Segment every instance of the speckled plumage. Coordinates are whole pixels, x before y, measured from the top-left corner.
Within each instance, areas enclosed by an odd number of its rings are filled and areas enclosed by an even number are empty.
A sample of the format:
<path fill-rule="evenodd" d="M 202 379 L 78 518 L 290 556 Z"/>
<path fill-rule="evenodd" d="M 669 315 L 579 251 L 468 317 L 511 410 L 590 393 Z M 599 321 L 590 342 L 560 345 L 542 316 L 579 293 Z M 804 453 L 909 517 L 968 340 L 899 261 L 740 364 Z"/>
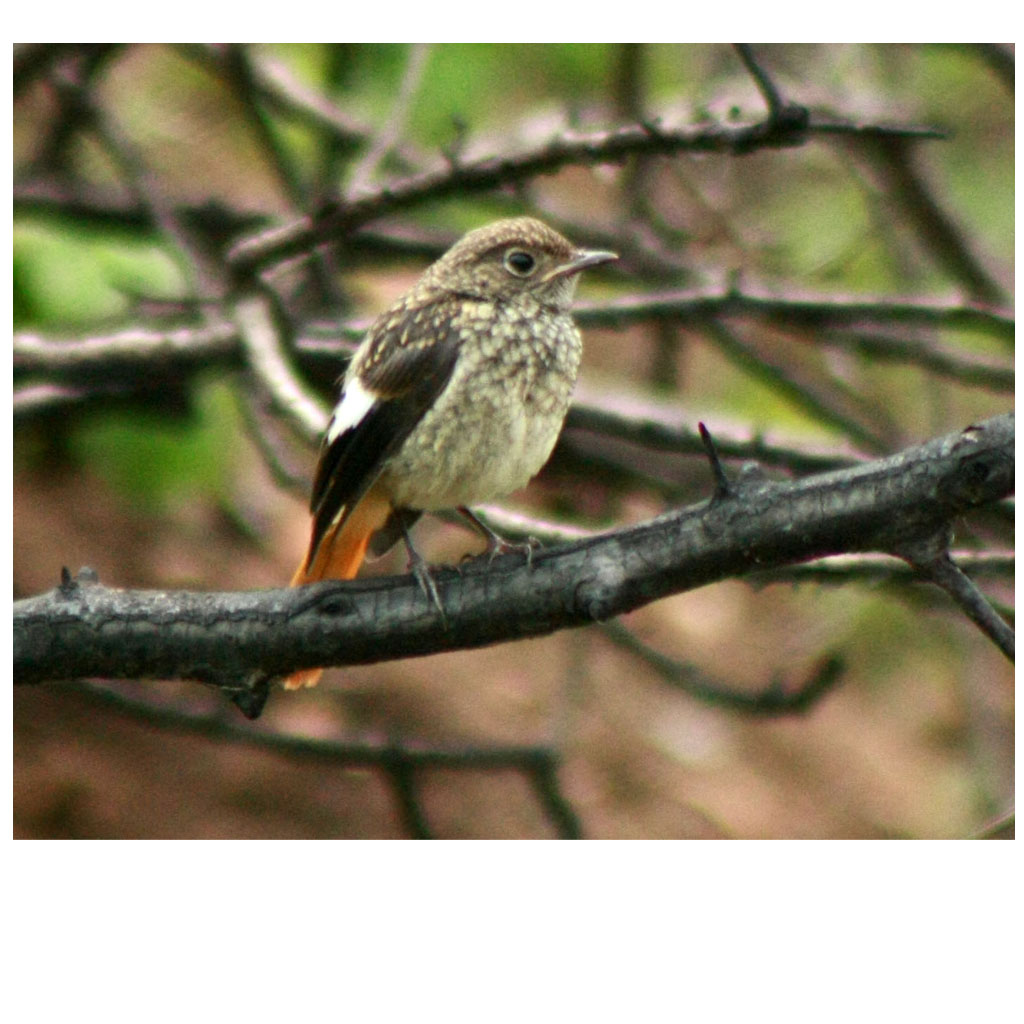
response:
<path fill-rule="evenodd" d="M 467 234 L 424 273 L 414 287 L 374 322 L 350 364 L 322 453 L 313 492 L 314 533 L 308 563 L 323 536 L 346 515 L 372 485 L 394 507 L 430 511 L 493 499 L 524 486 L 549 457 L 564 419 L 581 358 L 581 339 L 569 311 L 579 271 L 615 257 L 579 249 L 543 223 L 526 217 L 499 221 Z M 376 397 L 374 408 L 351 424 L 343 419 L 357 409 L 352 392 Z"/>

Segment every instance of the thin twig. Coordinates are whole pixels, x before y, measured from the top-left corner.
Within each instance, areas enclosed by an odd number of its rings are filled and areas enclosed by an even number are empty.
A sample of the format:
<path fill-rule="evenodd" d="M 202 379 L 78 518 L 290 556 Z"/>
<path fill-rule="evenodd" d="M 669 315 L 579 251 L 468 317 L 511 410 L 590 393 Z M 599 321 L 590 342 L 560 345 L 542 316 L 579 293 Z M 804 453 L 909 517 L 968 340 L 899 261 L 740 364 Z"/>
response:
<path fill-rule="evenodd" d="M 354 198 L 370 186 L 382 161 L 394 148 L 400 139 L 426 68 L 430 51 L 430 44 L 417 43 L 409 45 L 406 63 L 401 82 L 390 112 L 382 121 L 380 129 L 372 139 L 364 155 L 353 168 L 346 191 L 347 197 Z"/>
<path fill-rule="evenodd" d="M 900 552 L 921 575 L 945 591 L 961 609 L 1002 652 L 1010 662 L 1014 661 L 1015 648 L 1014 631 L 995 610 L 985 596 L 969 577 L 957 566 L 945 551 L 936 556 L 922 558 L 913 550 Z"/>
<path fill-rule="evenodd" d="M 810 563 L 788 566 L 748 576 L 748 581 L 756 585 L 762 583 L 782 583 L 847 586 L 851 583 L 911 585 L 920 580 L 919 571 L 895 556 L 864 554 L 830 556 Z M 1012 581 L 1015 575 L 1015 555 L 1011 552 L 990 552 L 980 553 L 964 550 L 950 555 L 965 573 L 972 577 L 996 578 Z"/>
<path fill-rule="evenodd" d="M 307 439 L 316 444 L 327 426 L 328 415 L 316 399 L 309 394 L 292 371 L 280 340 L 277 323 L 270 300 L 265 294 L 253 292 L 236 299 L 234 306 L 235 320 L 249 361 L 256 376 L 272 398 L 276 407 L 293 423 L 298 426 Z"/>
<path fill-rule="evenodd" d="M 695 666 L 675 660 L 651 647 L 619 621 L 602 623 L 601 631 L 618 645 L 638 656 L 657 670 L 663 679 L 704 703 L 764 715 L 779 715 L 806 711 L 838 684 L 845 667 L 841 657 L 831 653 L 823 659 L 804 683 L 787 689 L 777 678 L 760 691 L 748 692 L 734 689 L 710 680 Z"/>
<path fill-rule="evenodd" d="M 729 360 L 777 394 L 782 395 L 803 411 L 828 427 L 836 429 L 871 453 L 880 454 L 891 449 L 891 443 L 839 409 L 822 395 L 815 394 L 808 386 L 798 381 L 791 372 L 754 350 L 723 324 L 717 321 L 709 321 L 704 328 L 719 349 Z"/>
<path fill-rule="evenodd" d="M 251 388 L 235 388 L 234 393 L 238 407 L 248 431 L 268 470 L 278 486 L 306 500 L 309 493 L 309 481 L 307 472 L 300 470 L 292 465 L 293 461 L 275 430 L 278 425 L 268 414 L 261 401 Z"/>
<path fill-rule="evenodd" d="M 772 80 L 756 58 L 752 47 L 748 44 L 733 44 L 741 60 L 753 79 L 757 87 L 765 101 L 771 118 L 776 119 L 781 115 L 785 109 L 786 105 L 780 93 Z"/>
<path fill-rule="evenodd" d="M 926 371 L 965 386 L 973 386 L 1001 393 L 1013 393 L 1015 386 L 1015 369 L 1011 366 L 999 365 L 964 354 L 941 349 L 929 340 L 922 338 L 908 339 L 863 331 L 850 332 L 826 331 L 815 334 L 815 341 L 818 345 L 858 352 L 878 360 L 917 366 Z"/>
<path fill-rule="evenodd" d="M 1015 318 L 1008 310 L 959 301 L 903 300 L 890 297 L 878 298 L 789 294 L 758 294 L 748 290 L 741 292 L 729 286 L 717 291 L 670 291 L 630 296 L 599 302 L 579 301 L 574 308 L 574 315 L 583 326 L 612 327 L 669 317 L 695 323 L 712 317 L 735 316 L 759 316 L 774 321 L 811 327 L 847 327 L 896 323 L 900 324 L 982 330 L 1012 346 L 1015 335 Z"/>
<path fill-rule="evenodd" d="M 222 49 L 221 66 L 223 76 L 244 110 L 256 134 L 261 148 L 269 156 L 269 162 L 276 175 L 285 195 L 294 209 L 306 207 L 308 200 L 307 190 L 300 177 L 295 163 L 278 136 L 276 125 L 268 116 L 262 105 L 247 47 L 241 44 L 229 44 Z"/>
<path fill-rule="evenodd" d="M 887 198 L 897 206 L 901 213 L 901 220 L 909 224 L 919 235 L 925 252 L 969 292 L 972 298 L 980 302 L 998 304 L 1006 301 L 1005 291 L 992 276 L 971 248 L 963 232 L 937 198 L 915 163 L 915 152 L 903 140 L 889 138 L 876 140 L 864 150 L 881 173 Z"/>

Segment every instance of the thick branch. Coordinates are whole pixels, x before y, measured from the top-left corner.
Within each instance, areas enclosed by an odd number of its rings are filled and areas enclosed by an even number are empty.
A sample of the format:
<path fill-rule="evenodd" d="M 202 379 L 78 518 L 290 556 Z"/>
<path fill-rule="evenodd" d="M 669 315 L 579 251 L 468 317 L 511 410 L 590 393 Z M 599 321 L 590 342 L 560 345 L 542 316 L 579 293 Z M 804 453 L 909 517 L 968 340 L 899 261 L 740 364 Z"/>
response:
<path fill-rule="evenodd" d="M 643 524 L 536 552 L 529 562 L 517 554 L 469 563 L 460 571 L 439 568 L 434 575 L 446 615 L 442 620 L 411 576 L 322 583 L 294 590 L 235 593 L 124 591 L 68 579 L 55 591 L 15 603 L 14 677 L 20 684 L 92 676 L 127 678 L 183 677 L 203 680 L 232 689 L 246 689 L 253 672 L 276 676 L 306 666 L 359 664 L 492 644 L 607 619 L 663 597 L 731 577 L 842 552 L 903 550 L 917 538 L 933 537 L 964 511 L 1005 498 L 1014 485 L 1014 415 L 1006 414 L 878 461 L 789 483 L 747 482 L 725 498 L 674 511 Z"/>

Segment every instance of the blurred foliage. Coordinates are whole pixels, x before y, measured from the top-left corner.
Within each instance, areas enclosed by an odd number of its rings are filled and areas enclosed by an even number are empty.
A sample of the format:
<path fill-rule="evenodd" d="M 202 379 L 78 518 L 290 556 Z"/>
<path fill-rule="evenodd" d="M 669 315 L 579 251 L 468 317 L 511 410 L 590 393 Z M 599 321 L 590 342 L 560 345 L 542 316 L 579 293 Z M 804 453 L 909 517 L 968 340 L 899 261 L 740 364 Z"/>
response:
<path fill-rule="evenodd" d="M 137 508 L 155 512 L 183 502 L 228 499 L 235 472 L 236 445 L 243 432 L 231 390 L 222 381 L 212 380 L 197 386 L 189 416 L 169 417 L 165 413 L 116 410 L 105 416 L 88 417 L 74 433 L 71 443 L 71 456 L 95 473 Z"/>
<path fill-rule="evenodd" d="M 133 297 L 170 298 L 181 295 L 182 281 L 168 252 L 154 240 L 120 230 L 102 230 L 69 221 L 36 216 L 16 218 L 13 235 L 14 330 L 36 329 L 78 331 L 128 319 L 133 314 Z"/>

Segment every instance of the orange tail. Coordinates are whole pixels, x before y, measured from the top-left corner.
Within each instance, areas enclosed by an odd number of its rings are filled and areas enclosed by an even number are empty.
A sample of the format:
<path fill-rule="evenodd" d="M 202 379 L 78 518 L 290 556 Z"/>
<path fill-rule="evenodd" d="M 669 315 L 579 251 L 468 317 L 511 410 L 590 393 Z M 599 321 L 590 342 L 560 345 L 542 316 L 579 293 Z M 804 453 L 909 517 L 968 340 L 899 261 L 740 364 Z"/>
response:
<path fill-rule="evenodd" d="M 351 579 L 356 576 L 364 560 L 369 542 L 374 532 L 384 525 L 390 512 L 390 503 L 372 489 L 359 502 L 349 515 L 340 517 L 339 522 L 325 534 L 311 562 L 308 553 L 289 584 L 293 587 L 324 579 Z M 299 670 L 284 680 L 284 688 L 290 690 L 316 686 L 323 672 L 321 668 Z"/>

